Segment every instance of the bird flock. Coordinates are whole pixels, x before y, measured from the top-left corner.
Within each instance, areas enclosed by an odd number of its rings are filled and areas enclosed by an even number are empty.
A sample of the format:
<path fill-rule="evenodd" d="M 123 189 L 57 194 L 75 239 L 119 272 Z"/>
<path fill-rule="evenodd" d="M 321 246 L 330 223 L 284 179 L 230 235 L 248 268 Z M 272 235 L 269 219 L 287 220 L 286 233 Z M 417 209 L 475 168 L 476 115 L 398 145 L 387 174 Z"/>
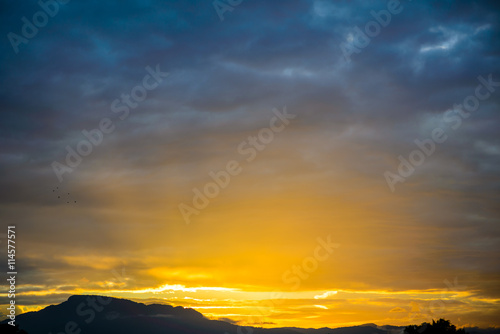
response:
<path fill-rule="evenodd" d="M 69 192 L 66 193 L 59 189 L 59 187 L 54 188 L 56 189 L 52 189 L 52 193 L 53 191 L 54 195 L 57 195 L 57 199 L 64 202 L 65 200 L 67 204 L 73 203 L 71 204 L 75 204 L 78 202 L 72 198 Z"/>

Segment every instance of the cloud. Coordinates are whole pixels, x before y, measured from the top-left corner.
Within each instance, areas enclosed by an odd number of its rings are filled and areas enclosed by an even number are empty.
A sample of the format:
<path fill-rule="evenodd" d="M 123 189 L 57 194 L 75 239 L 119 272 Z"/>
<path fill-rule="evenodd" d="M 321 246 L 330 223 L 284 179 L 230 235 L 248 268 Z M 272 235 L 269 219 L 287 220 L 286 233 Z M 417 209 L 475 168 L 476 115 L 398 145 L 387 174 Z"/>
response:
<path fill-rule="evenodd" d="M 233 320 L 229 318 L 225 317 L 220 317 L 222 318 L 218 318 L 217 320 L 226 322 L 231 324 L 236 325 L 240 322 L 239 321 Z"/>
<path fill-rule="evenodd" d="M 314 296 L 314 299 L 327 299 L 329 297 L 337 294 L 337 291 L 326 291 L 326 292 L 320 295 L 318 295 Z"/>
<path fill-rule="evenodd" d="M 344 247 L 299 287 L 305 291 L 327 291 L 313 298 L 335 300 L 330 289 L 390 292 L 444 290 L 443 281 L 457 277 L 472 293 L 464 299 L 471 305 L 499 297 L 498 180 L 500 138 L 498 134 L 500 91 L 496 91 L 469 117 L 403 185 L 391 195 L 382 176 L 385 170 L 398 168 L 398 157 L 415 149 L 414 139 L 426 139 L 433 128 L 444 125 L 442 114 L 476 90 L 478 76 L 492 74 L 495 81 L 500 81 L 498 54 L 500 50 L 499 4 L 495 1 L 447 3 L 428 1 L 403 2 L 404 10 L 346 66 L 339 47 L 354 26 L 363 26 L 373 18 L 369 12 L 383 10 L 386 5 L 360 1 L 291 1 L 277 6 L 265 1 L 244 2 L 220 21 L 210 2 L 129 1 L 126 6 L 120 1 L 70 2 L 15 55 L 7 38 L 0 45 L 1 100 L 0 143 L 0 221 L 16 223 L 22 236 L 23 254 L 18 260 L 23 269 L 24 291 L 54 293 L 21 297 L 26 304 L 48 304 L 66 297 L 72 287 L 98 291 L 120 284 L 121 290 L 176 289 L 175 293 L 192 293 L 194 288 L 230 286 L 238 291 L 286 289 L 280 277 L 290 264 L 300 263 L 317 237 L 330 234 Z M 238 144 L 268 125 L 272 109 L 286 107 L 298 117 L 230 183 L 188 229 L 183 224 L 176 205 L 193 199 L 193 189 L 212 181 L 208 173 L 223 169 L 229 160 L 246 161 L 237 151 Z M 112 119 L 117 128 L 59 185 L 50 164 L 55 160 L 65 162 L 67 149 L 85 138 L 81 131 L 94 129 L 104 116 Z M 171 74 L 122 122 L 110 107 L 115 99 L 129 93 L 145 76 L 145 67 L 158 65 Z M 10 3 L 0 14 L 0 33 L 21 32 L 23 15 L 29 18 L 40 8 L 36 3 Z M 51 192 L 58 186 L 78 202 L 70 205 Z M 118 283 L 111 270 L 125 267 L 132 276 Z M 412 272 L 412 280 L 401 280 L 401 272 Z M 380 307 L 382 313 L 398 304 Z"/>
<path fill-rule="evenodd" d="M 395 313 L 409 312 L 405 309 L 400 307 L 396 307 L 392 309 L 388 312 Z"/>

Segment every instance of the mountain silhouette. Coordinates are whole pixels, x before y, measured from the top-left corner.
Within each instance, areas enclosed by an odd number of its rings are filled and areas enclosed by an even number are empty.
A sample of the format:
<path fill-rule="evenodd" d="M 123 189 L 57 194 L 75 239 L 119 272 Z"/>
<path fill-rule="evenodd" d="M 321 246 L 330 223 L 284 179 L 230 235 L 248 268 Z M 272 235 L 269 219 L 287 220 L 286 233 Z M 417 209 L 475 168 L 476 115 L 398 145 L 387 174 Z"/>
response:
<path fill-rule="evenodd" d="M 167 305 L 154 304 L 148 305 L 123 299 L 99 296 L 75 295 L 59 305 L 51 305 L 39 311 L 25 313 L 15 317 L 20 329 L 30 334 L 90 333 L 95 334 L 161 334 L 167 333 L 174 334 L 209 334 L 213 333 L 222 334 L 250 334 L 249 330 L 227 322 L 207 319 L 200 313 L 192 309 Z M 274 329 L 252 328 L 252 334 L 295 334 L 299 333 L 314 334 L 321 334 L 336 333 L 338 329 L 333 330 L 328 328 L 316 329 L 282 328 Z M 386 334 L 386 332 L 369 326 L 344 328 L 341 334 Z"/>
<path fill-rule="evenodd" d="M 390 326 L 391 330 L 371 324 L 359 326 L 330 329 L 330 328 L 311 329 L 291 328 L 278 328 L 268 329 L 253 327 L 242 328 L 236 325 L 223 321 L 207 319 L 200 313 L 192 309 L 160 304 L 154 304 L 148 305 L 124 299 L 99 296 L 75 295 L 59 305 L 51 305 L 39 311 L 25 313 L 16 317 L 16 324 L 23 330 L 29 334 L 149 334 L 242 334 L 295 334 L 299 333 L 310 334 L 385 334 L 396 333 L 396 327 Z M 500 334 L 498 331 L 488 332 L 477 329 L 470 334 Z M 0 329 L 6 328 L 7 319 L 0 325 Z"/>
<path fill-rule="evenodd" d="M 230 328 L 230 324 L 218 321 L 212 321 L 204 318 L 202 314 L 192 309 L 155 304 L 147 305 L 123 299 L 102 297 L 102 296 L 75 295 L 59 305 L 51 305 L 39 311 L 25 313 L 16 317 L 16 323 L 29 334 L 41 333 L 45 334 L 74 333 L 87 333 L 98 334 L 121 333 L 125 334 L 132 333 L 213 333 Z"/>

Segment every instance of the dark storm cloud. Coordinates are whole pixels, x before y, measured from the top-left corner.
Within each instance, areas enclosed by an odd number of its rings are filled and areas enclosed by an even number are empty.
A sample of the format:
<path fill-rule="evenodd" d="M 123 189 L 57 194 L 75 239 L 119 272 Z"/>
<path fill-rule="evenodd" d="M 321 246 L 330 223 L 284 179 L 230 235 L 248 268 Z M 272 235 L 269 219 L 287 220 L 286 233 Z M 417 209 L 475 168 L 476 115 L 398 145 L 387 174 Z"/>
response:
<path fill-rule="evenodd" d="M 119 1 L 81 3 L 73 1 L 61 6 L 58 14 L 15 54 L 6 37 L 2 44 L 2 147 L 3 189 L 12 189 L 3 199 L 26 197 L 26 191 L 16 192 L 24 183 L 49 178 L 51 161 L 65 158 L 64 147 L 83 138 L 80 130 L 94 128 L 103 117 L 113 117 L 110 108 L 111 102 L 140 82 L 147 66 L 158 64 L 171 75 L 131 117 L 118 126 L 114 134 L 104 139 L 103 146 L 86 159 L 97 160 L 111 149 L 124 153 L 137 151 L 146 146 L 153 151 L 169 144 L 171 155 L 183 151 L 183 145 L 205 147 L 202 140 L 208 133 L 221 131 L 216 127 L 207 126 L 208 118 L 205 113 L 243 113 L 245 122 L 251 120 L 256 108 L 267 108 L 290 103 L 305 111 L 307 117 L 300 121 L 311 126 L 328 120 L 335 131 L 340 131 L 353 121 L 380 129 L 380 134 L 371 136 L 367 141 L 378 144 L 375 150 L 393 147 L 400 150 L 414 139 L 414 119 L 423 112 L 441 113 L 468 94 L 475 86 L 477 76 L 494 72 L 498 67 L 498 5 L 494 2 L 402 2 L 404 8 L 360 54 L 353 54 L 353 64 L 343 65 L 340 45 L 354 26 L 362 27 L 372 18 L 370 12 L 385 9 L 385 3 L 306 1 L 292 1 L 286 5 L 269 6 L 264 2 L 248 2 L 225 14 L 227 19 L 221 23 L 211 3 L 201 1 L 188 3 L 133 2 L 125 6 Z M 29 18 L 41 8 L 34 4 L 19 6 L 9 4 L 3 14 L 2 33 L 20 32 L 22 15 Z M 491 129 L 481 132 L 488 142 L 499 144 Z M 495 121 L 498 116 L 493 107 L 491 113 L 477 117 Z M 205 157 L 199 149 L 194 156 L 188 148 L 184 158 Z M 449 49 L 431 49 L 454 40 Z M 167 139 L 177 128 L 179 133 L 172 142 Z M 499 97 L 495 95 L 484 104 L 497 103 Z"/>

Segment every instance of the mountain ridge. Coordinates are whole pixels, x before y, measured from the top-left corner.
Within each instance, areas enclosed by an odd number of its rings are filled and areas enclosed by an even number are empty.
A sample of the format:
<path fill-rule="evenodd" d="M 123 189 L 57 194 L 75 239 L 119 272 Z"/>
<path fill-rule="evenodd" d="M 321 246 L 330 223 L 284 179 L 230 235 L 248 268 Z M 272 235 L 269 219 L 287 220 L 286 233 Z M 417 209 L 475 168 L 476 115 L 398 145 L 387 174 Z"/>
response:
<path fill-rule="evenodd" d="M 289 327 L 279 328 L 242 327 L 220 320 L 210 320 L 194 309 L 164 304 L 146 304 L 122 298 L 100 296 L 96 295 L 73 295 L 60 304 L 48 306 L 42 310 L 23 313 L 16 317 L 16 324 L 29 334 L 106 334 L 115 333 L 126 334 L 131 333 L 158 334 L 162 333 L 183 334 L 209 334 L 213 333 L 224 334 L 292 334 L 300 333 L 309 334 L 384 334 L 400 332 L 405 327 L 387 326 L 380 326 L 371 323 L 358 326 L 334 328 L 323 327 L 318 329 Z M 500 334 L 500 329 L 486 330 L 476 329 L 469 334 Z M 384 327 L 392 330 L 382 329 Z M 9 320 L 4 320 L 4 324 Z"/>

